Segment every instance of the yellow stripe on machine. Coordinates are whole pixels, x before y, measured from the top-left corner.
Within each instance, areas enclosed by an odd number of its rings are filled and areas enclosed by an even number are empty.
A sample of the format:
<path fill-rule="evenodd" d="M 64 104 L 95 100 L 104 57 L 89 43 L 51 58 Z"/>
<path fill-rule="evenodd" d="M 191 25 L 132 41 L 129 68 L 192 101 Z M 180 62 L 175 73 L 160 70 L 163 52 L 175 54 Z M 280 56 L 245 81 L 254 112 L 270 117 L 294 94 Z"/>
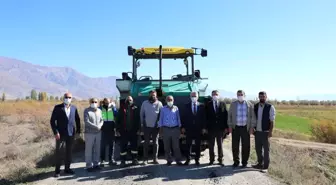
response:
<path fill-rule="evenodd" d="M 162 50 L 162 54 L 193 54 L 195 53 L 194 49 L 186 49 L 183 47 L 163 47 Z M 159 48 L 153 48 L 148 47 L 144 48 L 136 49 L 135 53 L 153 54 L 159 54 Z"/>

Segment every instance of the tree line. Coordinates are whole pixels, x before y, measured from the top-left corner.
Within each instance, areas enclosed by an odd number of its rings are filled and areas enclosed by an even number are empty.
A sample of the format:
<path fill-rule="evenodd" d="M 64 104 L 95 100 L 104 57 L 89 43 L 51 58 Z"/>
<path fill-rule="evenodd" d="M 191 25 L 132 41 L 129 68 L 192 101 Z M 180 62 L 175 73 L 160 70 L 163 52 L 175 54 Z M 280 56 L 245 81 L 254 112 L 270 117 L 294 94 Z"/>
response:
<path fill-rule="evenodd" d="M 273 99 L 275 100 L 269 99 L 268 98 L 268 102 L 269 102 L 274 105 L 300 105 L 315 106 L 319 105 L 328 106 L 336 106 L 336 100 L 321 100 L 323 101 L 315 100 L 279 100 Z M 238 99 L 232 98 L 234 99 L 229 98 L 225 98 L 221 100 L 223 101 L 227 104 L 229 104 Z M 257 98 L 256 100 L 249 100 L 254 104 L 258 102 Z"/>

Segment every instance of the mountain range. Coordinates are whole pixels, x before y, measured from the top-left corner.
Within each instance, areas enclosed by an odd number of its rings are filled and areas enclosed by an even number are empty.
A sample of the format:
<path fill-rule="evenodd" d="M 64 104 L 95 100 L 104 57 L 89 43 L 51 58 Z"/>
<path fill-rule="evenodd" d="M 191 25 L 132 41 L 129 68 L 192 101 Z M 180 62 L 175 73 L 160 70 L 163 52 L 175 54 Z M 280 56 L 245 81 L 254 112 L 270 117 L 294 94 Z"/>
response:
<path fill-rule="evenodd" d="M 30 63 L 15 59 L 4 57 L 0 57 L 0 92 L 6 92 L 6 99 L 22 98 L 29 96 L 32 89 L 34 89 L 38 92 L 46 92 L 50 95 L 58 96 L 62 96 L 65 92 L 70 91 L 76 99 L 86 99 L 90 97 L 112 97 L 118 95 L 119 93 L 116 88 L 115 81 L 117 77 L 113 76 L 97 78 L 92 78 L 80 73 L 73 69 L 68 67 L 51 67 L 36 65 Z"/>
<path fill-rule="evenodd" d="M 75 98 L 80 99 L 87 99 L 91 97 L 96 97 L 100 98 L 105 97 L 114 97 L 120 94 L 119 93 L 116 87 L 116 80 L 118 77 L 114 76 L 95 78 L 89 77 L 69 67 L 54 67 L 42 66 L 11 58 L 0 56 L 0 93 L 5 92 L 7 99 L 23 98 L 30 95 L 31 90 L 34 89 L 38 92 L 46 92 L 50 95 L 57 96 L 61 96 L 68 91 L 72 92 Z M 282 98 L 288 100 L 296 100 L 298 96 L 302 100 L 306 99 L 311 100 L 336 100 L 336 94 L 308 94 L 304 95 Z M 219 89 L 221 97 L 233 98 L 237 97 L 235 92 Z M 255 99 L 255 96 L 247 95 L 247 99 Z M 211 90 L 208 88 L 208 94 L 211 94 Z"/>

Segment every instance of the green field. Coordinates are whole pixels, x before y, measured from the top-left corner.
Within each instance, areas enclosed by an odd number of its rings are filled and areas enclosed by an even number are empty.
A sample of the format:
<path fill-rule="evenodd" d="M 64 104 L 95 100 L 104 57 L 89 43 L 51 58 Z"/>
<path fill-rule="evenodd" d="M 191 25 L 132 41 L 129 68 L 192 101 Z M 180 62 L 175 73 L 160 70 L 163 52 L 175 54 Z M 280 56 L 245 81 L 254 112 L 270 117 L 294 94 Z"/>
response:
<path fill-rule="evenodd" d="M 310 124 L 312 124 L 312 120 L 308 118 L 306 118 L 294 116 L 282 114 L 277 114 L 276 117 L 275 128 L 285 131 L 297 132 L 297 133 L 310 135 L 311 133 Z"/>

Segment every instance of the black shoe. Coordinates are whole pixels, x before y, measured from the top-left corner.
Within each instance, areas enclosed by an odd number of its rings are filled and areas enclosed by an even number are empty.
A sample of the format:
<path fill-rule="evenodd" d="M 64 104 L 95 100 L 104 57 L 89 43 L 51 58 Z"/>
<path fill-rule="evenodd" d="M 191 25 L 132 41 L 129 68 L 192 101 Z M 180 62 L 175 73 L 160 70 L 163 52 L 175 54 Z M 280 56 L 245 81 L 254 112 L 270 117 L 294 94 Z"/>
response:
<path fill-rule="evenodd" d="M 239 163 L 235 163 L 232 165 L 234 168 L 239 166 Z"/>
<path fill-rule="evenodd" d="M 195 163 L 198 167 L 200 164 L 201 163 L 197 160 L 196 159 Z"/>
<path fill-rule="evenodd" d="M 64 173 L 70 175 L 74 175 L 76 173 L 71 169 L 66 169 L 65 168 Z"/>
<path fill-rule="evenodd" d="M 213 165 L 214 163 L 214 161 L 210 161 L 209 164 L 209 165 Z"/>
<path fill-rule="evenodd" d="M 252 165 L 253 168 L 258 169 L 262 169 L 263 167 L 263 165 L 261 164 L 255 164 L 257 165 Z"/>
<path fill-rule="evenodd" d="M 125 167 L 126 166 L 126 162 L 125 161 L 121 161 L 120 166 L 121 167 Z"/>
<path fill-rule="evenodd" d="M 247 164 L 243 163 L 245 164 L 241 164 L 243 165 L 240 167 L 245 168 L 247 167 Z"/>
<path fill-rule="evenodd" d="M 221 160 L 217 161 L 219 162 L 219 165 L 224 166 L 223 161 Z"/>
<path fill-rule="evenodd" d="M 170 166 L 172 165 L 172 162 L 167 162 L 167 165 Z"/>
<path fill-rule="evenodd" d="M 132 165 L 139 165 L 139 163 L 137 159 L 135 159 L 132 161 Z"/>
<path fill-rule="evenodd" d="M 113 161 L 109 161 L 109 165 L 112 166 L 118 164 L 116 162 L 112 160 Z"/>
<path fill-rule="evenodd" d="M 183 163 L 179 161 L 180 162 L 176 162 L 176 163 L 178 166 L 182 166 L 183 164 Z"/>
<path fill-rule="evenodd" d="M 99 166 L 95 166 L 93 167 L 95 171 L 99 171 L 103 169 Z"/>
<path fill-rule="evenodd" d="M 190 164 L 190 160 L 186 160 L 184 164 L 185 165 L 189 165 Z"/>
<path fill-rule="evenodd" d="M 60 177 L 60 172 L 55 172 L 54 177 L 56 178 Z"/>
<path fill-rule="evenodd" d="M 94 168 L 92 167 L 88 168 L 85 170 L 88 172 L 94 172 Z"/>
<path fill-rule="evenodd" d="M 157 160 L 153 160 L 153 164 L 159 164 L 158 160 L 156 159 Z"/>

